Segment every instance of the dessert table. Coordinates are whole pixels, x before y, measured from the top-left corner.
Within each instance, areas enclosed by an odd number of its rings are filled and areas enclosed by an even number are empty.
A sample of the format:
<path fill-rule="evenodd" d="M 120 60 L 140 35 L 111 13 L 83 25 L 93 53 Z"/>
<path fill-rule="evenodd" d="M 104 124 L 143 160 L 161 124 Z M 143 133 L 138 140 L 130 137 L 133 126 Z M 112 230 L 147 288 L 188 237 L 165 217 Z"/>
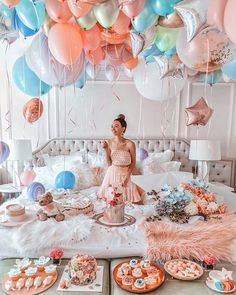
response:
<path fill-rule="evenodd" d="M 109 284 L 110 286 L 109 279 L 109 261 L 105 260 L 98 259 L 97 262 L 99 266 L 103 266 L 104 267 L 103 278 L 103 291 L 100 293 L 94 291 L 92 292 L 79 292 L 80 295 L 109 295 Z M 59 294 L 57 295 L 74 294 L 78 292 L 70 291 L 65 291 L 67 292 L 61 291 L 57 291 L 58 286 L 65 266 L 66 266 L 69 260 L 67 259 L 62 259 L 61 265 L 59 265 L 57 269 L 58 271 L 58 278 L 54 285 L 49 289 L 42 293 L 46 295 L 50 295 Z M 11 258 L 12 259 L 4 259 L 0 260 L 0 287 L 1 287 L 2 282 L 7 273 L 13 266 L 15 262 L 15 259 Z M 5 294 L 4 291 L 0 288 L 0 294 Z"/>
<path fill-rule="evenodd" d="M 166 278 L 163 284 L 159 288 L 152 292 L 148 293 L 148 294 L 152 295 L 156 294 L 161 295 L 172 295 L 170 294 L 179 295 L 213 295 L 218 293 L 208 288 L 205 283 L 207 277 L 209 272 L 204 270 L 204 275 L 197 280 L 189 281 L 183 281 L 175 279 L 165 272 Z M 110 271 L 111 271 L 110 277 L 111 275 L 111 295 L 129 295 L 130 293 L 120 288 L 116 283 L 113 278 L 112 273 L 116 265 L 126 260 L 127 259 L 115 259 L 111 261 Z M 214 269 L 222 270 L 222 266 L 228 270 L 233 271 L 233 279 L 236 280 L 236 266 L 228 263 L 218 263 Z M 229 294 L 236 294 L 236 290 L 234 292 Z"/>

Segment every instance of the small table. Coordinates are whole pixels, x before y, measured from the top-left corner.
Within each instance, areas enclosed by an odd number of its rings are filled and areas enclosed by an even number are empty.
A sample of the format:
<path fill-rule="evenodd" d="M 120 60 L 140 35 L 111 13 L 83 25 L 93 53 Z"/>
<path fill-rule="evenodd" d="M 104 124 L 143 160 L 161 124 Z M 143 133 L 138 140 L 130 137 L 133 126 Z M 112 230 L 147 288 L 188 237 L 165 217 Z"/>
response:
<path fill-rule="evenodd" d="M 103 289 L 101 293 L 90 291 L 92 292 L 79 292 L 80 295 L 109 295 L 109 263 L 107 260 L 97 259 L 97 264 L 100 266 L 104 266 L 103 279 Z M 42 294 L 53 295 L 57 294 L 60 295 L 69 295 L 69 294 L 73 295 L 77 294 L 77 292 L 69 291 L 66 292 L 62 291 L 57 291 L 57 288 L 59 284 L 63 271 L 66 265 L 68 264 L 69 260 L 67 259 L 62 259 L 61 266 L 60 264 L 57 268 L 58 272 L 58 278 L 54 285 L 50 288 L 42 293 Z M 1 288 L 1 284 L 8 271 L 12 268 L 15 262 L 15 259 L 11 258 L 7 258 L 7 259 L 0 260 L 0 294 L 5 294 Z"/>
<path fill-rule="evenodd" d="M 9 198 L 13 198 L 18 197 L 21 193 L 24 187 L 25 186 L 16 187 L 11 183 L 7 184 L 0 185 L 0 192 L 2 196 L 2 202 Z M 1 200 L 0 198 L 0 202 L 1 204 Z"/>

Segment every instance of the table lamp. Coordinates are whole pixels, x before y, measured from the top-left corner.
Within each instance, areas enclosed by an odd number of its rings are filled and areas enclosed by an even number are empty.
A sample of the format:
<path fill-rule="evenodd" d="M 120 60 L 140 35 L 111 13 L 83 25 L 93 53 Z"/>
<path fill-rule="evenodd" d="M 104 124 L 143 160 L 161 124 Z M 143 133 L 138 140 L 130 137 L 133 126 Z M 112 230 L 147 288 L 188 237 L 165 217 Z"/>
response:
<path fill-rule="evenodd" d="M 13 187 L 17 187 L 21 186 L 20 179 L 19 177 L 21 172 L 20 163 L 22 164 L 23 161 L 26 161 L 32 159 L 32 151 L 31 140 L 25 139 L 11 139 L 13 140 L 8 140 L 7 142 L 9 146 L 10 152 L 8 159 L 8 161 L 12 161 L 13 163 L 13 176 L 12 174 L 13 180 Z"/>
<path fill-rule="evenodd" d="M 215 140 L 191 140 L 190 146 L 189 159 L 192 160 L 198 160 L 198 178 L 206 182 L 209 182 L 209 161 L 212 161 L 221 160 L 221 151 L 220 142 Z"/>

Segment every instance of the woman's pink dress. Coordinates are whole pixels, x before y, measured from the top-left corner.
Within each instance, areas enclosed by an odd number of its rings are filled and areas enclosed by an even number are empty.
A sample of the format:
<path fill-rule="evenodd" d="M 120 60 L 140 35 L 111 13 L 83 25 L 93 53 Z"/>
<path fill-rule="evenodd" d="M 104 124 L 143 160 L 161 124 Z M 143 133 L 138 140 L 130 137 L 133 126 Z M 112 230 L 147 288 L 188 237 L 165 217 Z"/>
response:
<path fill-rule="evenodd" d="M 100 198 L 107 199 L 108 192 L 108 188 L 111 187 L 121 187 L 123 182 L 126 178 L 128 173 L 129 167 L 131 163 L 131 157 L 130 152 L 123 150 L 112 150 L 111 153 L 111 157 L 112 165 L 108 167 L 107 171 L 102 184 L 99 190 L 98 195 Z M 132 202 L 140 202 L 142 199 L 136 185 L 130 181 L 132 180 L 130 178 L 126 187 L 123 187 L 123 196 L 125 201 Z"/>

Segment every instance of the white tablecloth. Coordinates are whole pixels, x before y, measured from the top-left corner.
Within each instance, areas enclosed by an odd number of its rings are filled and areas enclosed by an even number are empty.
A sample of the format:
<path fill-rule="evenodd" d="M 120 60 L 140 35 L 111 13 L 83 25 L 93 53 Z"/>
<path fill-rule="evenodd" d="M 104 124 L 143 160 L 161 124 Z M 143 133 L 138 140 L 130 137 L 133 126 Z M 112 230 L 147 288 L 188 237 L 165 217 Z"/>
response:
<path fill-rule="evenodd" d="M 69 242 L 63 246 L 65 253 L 65 257 L 69 258 L 73 255 L 79 253 L 86 253 L 94 256 L 97 258 L 112 258 L 132 256 L 140 256 L 145 253 L 147 245 L 143 231 L 139 227 L 145 218 L 145 216 L 151 215 L 154 207 L 151 205 L 147 205 L 143 206 L 134 206 L 131 208 L 126 208 L 126 213 L 132 215 L 136 218 L 136 223 L 130 226 L 124 227 L 107 227 L 94 223 L 91 228 L 90 232 L 85 240 L 71 243 Z M 18 234 L 18 242 L 20 227 L 8 227 L 0 226 L 0 257 L 20 257 L 24 256 L 37 257 L 43 255 L 49 255 L 51 248 L 49 247 L 38 247 L 40 239 L 43 237 L 36 233 L 38 232 L 33 230 L 33 234 L 35 234 L 35 244 L 29 250 L 28 246 L 27 249 L 19 248 L 16 238 Z M 231 211 L 236 211 L 236 194 L 227 191 L 213 185 L 210 185 L 210 189 L 220 195 L 220 199 L 229 207 Z M 13 200 L 22 203 L 34 210 L 37 206 L 29 202 L 23 193 L 18 199 Z M 86 191 L 85 194 L 91 196 L 91 199 L 94 200 L 94 193 L 98 188 L 93 188 Z M 97 212 L 101 212 L 104 205 L 99 202 L 95 202 L 95 205 Z M 0 207 L 0 211 L 4 210 L 5 204 Z M 32 222 L 31 227 L 31 235 L 34 225 Z M 47 231 L 46 229 L 44 238 L 47 237 Z M 27 230 L 23 235 L 28 235 Z M 55 234 L 55 241 L 57 240 L 57 236 Z M 72 224 L 71 231 L 74 231 Z M 35 223 L 39 223 L 39 221 L 35 221 Z M 45 226 L 45 222 L 41 223 Z"/>

